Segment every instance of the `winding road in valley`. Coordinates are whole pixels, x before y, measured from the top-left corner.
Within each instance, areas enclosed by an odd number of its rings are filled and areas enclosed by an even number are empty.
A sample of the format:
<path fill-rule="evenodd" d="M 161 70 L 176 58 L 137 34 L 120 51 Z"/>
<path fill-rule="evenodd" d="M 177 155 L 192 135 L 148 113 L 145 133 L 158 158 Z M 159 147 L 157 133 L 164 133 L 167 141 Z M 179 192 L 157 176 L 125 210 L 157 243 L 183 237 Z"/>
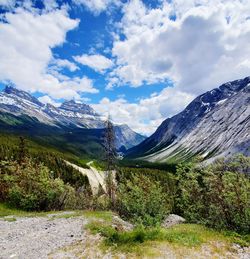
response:
<path fill-rule="evenodd" d="M 83 168 L 70 162 L 65 160 L 66 164 L 70 165 L 71 166 L 75 169 L 82 173 L 82 174 L 87 176 L 89 181 L 93 195 L 99 194 L 98 193 L 99 189 L 101 185 L 101 187 L 106 194 L 105 174 L 105 172 L 103 171 L 99 171 L 91 165 L 93 164 L 93 161 L 88 162 L 87 164 L 89 167 L 89 169 L 85 168 Z"/>

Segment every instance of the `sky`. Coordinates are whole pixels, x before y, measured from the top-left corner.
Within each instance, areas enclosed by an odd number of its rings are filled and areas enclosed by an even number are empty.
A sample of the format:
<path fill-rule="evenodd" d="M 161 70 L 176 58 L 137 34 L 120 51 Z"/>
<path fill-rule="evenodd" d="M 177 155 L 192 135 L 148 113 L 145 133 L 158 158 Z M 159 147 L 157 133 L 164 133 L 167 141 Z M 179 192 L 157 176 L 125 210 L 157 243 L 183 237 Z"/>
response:
<path fill-rule="evenodd" d="M 250 0 L 133 0 L 127 1 L 105 0 L 0 0 L 0 89 L 10 83 L 19 89 L 27 91 L 39 98 L 41 102 L 54 104 L 58 107 L 62 101 L 72 99 L 89 104 L 98 112 L 103 115 L 109 114 L 114 122 L 127 124 L 134 130 L 145 135 L 151 135 L 163 121 L 184 109 L 186 105 L 198 95 L 214 88 L 225 82 L 250 76 Z"/>

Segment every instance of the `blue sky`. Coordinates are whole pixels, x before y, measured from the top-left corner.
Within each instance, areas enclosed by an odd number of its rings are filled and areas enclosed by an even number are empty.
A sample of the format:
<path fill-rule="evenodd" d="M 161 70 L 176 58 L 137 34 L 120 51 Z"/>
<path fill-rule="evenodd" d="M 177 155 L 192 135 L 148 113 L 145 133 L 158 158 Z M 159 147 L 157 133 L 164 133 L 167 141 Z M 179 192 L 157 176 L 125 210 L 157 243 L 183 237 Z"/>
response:
<path fill-rule="evenodd" d="M 72 4 L 69 10 L 69 14 L 72 19 L 79 19 L 80 21 L 77 30 L 70 31 L 67 35 L 67 43 L 53 49 L 53 54 L 59 58 L 67 59 L 74 63 L 73 55 L 74 56 L 91 53 L 97 53 L 103 55 L 111 60 L 112 56 L 111 50 L 113 42 L 111 34 L 113 33 L 114 27 L 109 24 L 112 22 L 119 22 L 122 16 L 120 8 L 113 7 L 109 12 L 102 12 L 99 14 L 95 14 L 82 6 L 80 7 Z M 159 92 L 166 87 L 167 83 L 156 83 L 150 84 L 146 87 L 131 88 L 129 84 L 123 84 L 122 87 L 115 87 L 110 91 L 104 91 L 109 81 L 106 79 L 107 73 L 100 73 L 87 66 L 79 65 L 80 69 L 71 74 L 66 68 L 62 72 L 65 74 L 71 76 L 74 74 L 80 77 L 84 75 L 94 80 L 96 86 L 100 91 L 97 95 L 85 94 L 81 96 L 91 99 L 91 103 L 98 103 L 103 98 L 107 96 L 112 100 L 115 100 L 120 97 L 125 95 L 127 100 L 130 102 L 135 102 L 139 99 L 148 97 L 155 92 Z M 151 1 L 145 1 L 145 4 L 152 6 Z M 154 6 L 156 5 L 157 1 L 155 1 Z M 145 86 L 145 84 L 141 84 L 141 86 Z M 70 4 L 70 1 L 66 2 Z"/>
<path fill-rule="evenodd" d="M 250 0 L 236 0 L 232 1 L 216 0 L 207 1 L 201 0 L 156 0 L 152 1 L 140 0 L 121 1 L 115 0 L 49 0 L 45 1 L 27 0 L 0 0 L 0 89 L 7 83 L 13 83 L 17 88 L 30 92 L 42 101 L 58 105 L 65 99 L 74 99 L 88 103 L 101 114 L 110 114 L 115 123 L 126 123 L 135 130 L 144 134 L 151 134 L 163 120 L 182 110 L 194 97 L 227 81 L 249 76 L 250 66 L 249 54 L 250 28 Z"/>

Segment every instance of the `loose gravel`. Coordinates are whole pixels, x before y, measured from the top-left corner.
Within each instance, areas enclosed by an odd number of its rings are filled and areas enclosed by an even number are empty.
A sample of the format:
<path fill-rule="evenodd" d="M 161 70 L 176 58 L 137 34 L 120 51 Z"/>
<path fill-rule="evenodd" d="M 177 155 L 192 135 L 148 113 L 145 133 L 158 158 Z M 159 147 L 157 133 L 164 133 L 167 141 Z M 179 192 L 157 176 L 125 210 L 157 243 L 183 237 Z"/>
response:
<path fill-rule="evenodd" d="M 19 259 L 78 259 L 82 258 L 97 259 L 110 259 L 115 258 L 124 259 L 139 258 L 130 254 L 114 253 L 109 249 L 105 251 L 98 249 L 102 239 L 99 235 L 92 235 L 83 228 L 88 223 L 88 219 L 82 216 L 76 217 L 70 217 L 70 212 L 62 212 L 51 214 L 45 217 L 7 217 L 0 219 L 0 259 L 11 259 L 9 258 Z M 246 248 L 242 248 L 237 245 L 233 245 L 232 250 L 221 254 L 220 251 L 224 249 L 225 244 L 218 243 L 216 251 L 214 249 L 215 245 L 208 244 L 203 245 L 199 250 L 194 249 L 188 251 L 183 247 L 182 251 L 175 251 L 172 247 L 167 244 L 163 244 L 154 248 L 159 252 L 159 256 L 153 257 L 159 259 L 175 259 L 180 258 L 191 259 L 195 258 L 204 259 L 216 258 L 225 259 L 250 259 L 250 247 Z"/>
<path fill-rule="evenodd" d="M 51 217 L 28 217 L 16 218 L 16 221 L 9 222 L 4 219 L 0 219 L 0 258 L 3 259 L 11 258 L 26 259 L 39 259 L 48 258 L 48 255 L 59 248 L 69 245 L 74 242 L 84 239 L 84 234 L 83 227 L 88 221 L 82 217 L 58 218 L 50 216 Z M 59 213 L 52 216 L 60 215 Z"/>

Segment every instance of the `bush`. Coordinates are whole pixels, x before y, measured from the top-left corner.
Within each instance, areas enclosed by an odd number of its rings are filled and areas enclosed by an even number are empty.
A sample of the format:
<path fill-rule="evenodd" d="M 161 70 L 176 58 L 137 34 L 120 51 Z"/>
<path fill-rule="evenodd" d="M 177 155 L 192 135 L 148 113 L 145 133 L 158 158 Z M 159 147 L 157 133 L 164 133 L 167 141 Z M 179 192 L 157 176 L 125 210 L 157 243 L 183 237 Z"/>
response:
<path fill-rule="evenodd" d="M 221 159 L 208 167 L 196 166 L 190 163 L 177 169 L 177 173 L 179 178 L 178 187 L 178 195 L 176 199 L 176 208 L 178 212 L 182 213 L 185 218 L 191 222 L 198 222 L 220 229 L 228 229 L 240 232 L 250 232 L 250 179 L 248 174 L 250 158 L 247 158 L 240 155 L 231 159 L 228 161 Z"/>
<path fill-rule="evenodd" d="M 1 162 L 0 171 L 1 174 L 0 183 L 1 188 L 0 193 L 1 200 L 9 202 L 13 206 L 26 210 L 46 210 L 70 208 L 82 203 L 79 202 L 79 196 L 73 187 L 68 184 L 65 184 L 60 178 L 53 178 L 53 174 L 47 167 L 42 164 L 36 164 L 32 159 L 27 159 L 25 165 L 19 165 L 16 161 L 5 162 Z"/>
<path fill-rule="evenodd" d="M 135 177 L 141 179 L 143 175 L 144 176 L 151 182 L 158 182 L 160 185 L 163 193 L 166 193 L 168 197 L 168 202 L 172 203 L 169 206 L 172 208 L 174 205 L 174 196 L 176 192 L 176 177 L 171 173 L 167 171 L 155 169 L 143 168 L 130 168 L 122 167 L 117 171 L 116 178 L 118 185 L 121 184 L 127 184 L 128 180 L 132 182 Z"/>
<path fill-rule="evenodd" d="M 126 219 L 130 220 L 134 223 L 138 224 L 142 224 L 148 226 L 154 226 L 160 223 L 163 219 L 170 211 L 170 202 L 168 198 L 167 193 L 164 193 L 162 188 L 159 182 L 153 182 L 145 176 L 141 175 L 140 177 L 135 176 L 130 180 L 125 181 L 125 182 L 120 184 L 118 188 L 118 197 L 117 195 L 118 203 L 118 211 L 121 216 Z"/>

